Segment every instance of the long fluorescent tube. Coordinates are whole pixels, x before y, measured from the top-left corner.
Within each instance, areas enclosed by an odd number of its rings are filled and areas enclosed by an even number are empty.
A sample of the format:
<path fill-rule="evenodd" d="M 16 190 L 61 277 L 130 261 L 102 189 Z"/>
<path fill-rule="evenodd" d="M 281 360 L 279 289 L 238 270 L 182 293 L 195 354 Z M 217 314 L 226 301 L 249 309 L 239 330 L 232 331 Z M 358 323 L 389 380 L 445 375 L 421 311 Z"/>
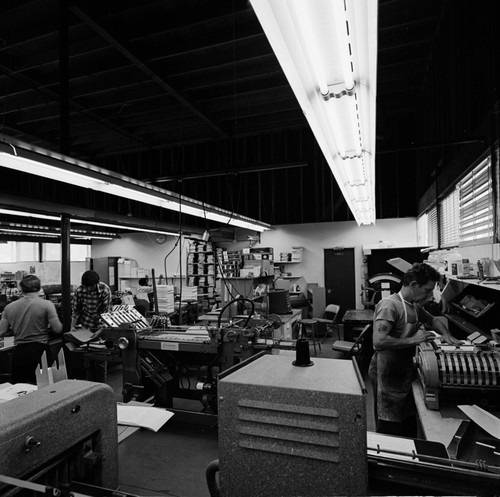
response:
<path fill-rule="evenodd" d="M 29 217 L 34 217 L 39 219 L 43 219 L 60 221 L 61 217 L 59 216 L 46 215 L 32 212 L 19 211 L 14 209 L 6 209 L 0 208 L 0 214 L 4 214 L 16 216 Z"/>
<path fill-rule="evenodd" d="M 377 46 L 377 0 L 250 0 L 253 8 L 289 82 L 354 217 L 359 225 L 375 223 L 375 120 Z"/>
<path fill-rule="evenodd" d="M 0 151 L 0 166 L 82 187 L 163 208 L 217 222 L 260 232 L 270 229 L 270 225 L 210 205 L 142 182 L 98 167 L 44 150 L 38 149 L 5 136 L 0 136 L 1 140 L 10 145 L 8 152 Z"/>
<path fill-rule="evenodd" d="M 123 229 L 129 228 L 128 226 L 124 226 L 122 225 L 103 222 L 91 221 L 80 219 L 76 219 L 72 218 L 71 221 L 72 224 L 83 224 L 108 227 L 114 228 Z M 146 228 L 142 228 L 134 226 L 129 229 L 137 231 L 149 233 L 170 235 L 173 236 L 180 236 L 180 234 L 176 232 L 170 232 L 163 230 L 157 230 Z"/>
<path fill-rule="evenodd" d="M 40 229 L 35 229 L 9 228 L 5 228 L 0 228 L 0 232 L 5 233 L 14 234 L 23 234 L 31 236 L 60 237 L 61 235 L 60 231 L 52 231 Z M 118 237 L 100 235 L 88 234 L 78 234 L 70 233 L 70 238 L 87 239 L 95 239 L 112 240 Z"/>
<path fill-rule="evenodd" d="M 38 236 L 42 235 L 48 237 L 53 237 L 55 238 L 60 237 L 60 233 L 54 231 L 54 232 L 42 230 L 30 230 L 16 229 L 4 228 L 0 228 L 0 232 L 12 234 L 12 233 L 29 235 L 32 236 Z"/>
<path fill-rule="evenodd" d="M 116 228 L 125 230 L 129 229 L 134 231 L 168 235 L 175 236 L 179 236 L 179 233 L 158 229 L 159 230 L 137 227 L 138 226 L 114 224 L 103 222 L 86 220 L 77 218 L 70 218 L 71 224 L 84 224 Z M 13 209 L 8 209 L 0 208 L 0 214 L 4 214 L 22 217 L 31 217 L 40 219 L 44 219 L 60 221 L 62 217 L 42 214 L 34 212 L 25 211 L 21 211 Z"/>

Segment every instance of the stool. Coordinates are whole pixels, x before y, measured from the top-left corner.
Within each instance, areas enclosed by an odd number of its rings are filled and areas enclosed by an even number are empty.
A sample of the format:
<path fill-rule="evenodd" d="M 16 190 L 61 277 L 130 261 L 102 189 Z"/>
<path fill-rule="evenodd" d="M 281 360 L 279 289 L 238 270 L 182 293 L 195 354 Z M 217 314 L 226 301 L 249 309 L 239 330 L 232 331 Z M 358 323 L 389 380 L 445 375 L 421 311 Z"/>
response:
<path fill-rule="evenodd" d="M 314 348 L 314 354 L 317 355 L 316 346 L 318 346 L 321 353 L 321 342 L 316 336 L 318 321 L 315 319 L 303 319 L 300 321 L 301 325 L 301 332 L 300 334 L 301 338 L 307 338 L 309 341 L 309 345 L 312 345 Z"/>

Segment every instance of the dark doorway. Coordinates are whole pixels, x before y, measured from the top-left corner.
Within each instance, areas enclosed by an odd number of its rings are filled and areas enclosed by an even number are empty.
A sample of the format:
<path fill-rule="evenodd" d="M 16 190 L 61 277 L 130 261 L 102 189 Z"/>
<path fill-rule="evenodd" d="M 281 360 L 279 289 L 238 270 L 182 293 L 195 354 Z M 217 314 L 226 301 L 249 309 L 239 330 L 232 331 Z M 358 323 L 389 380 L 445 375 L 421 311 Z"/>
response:
<path fill-rule="evenodd" d="M 356 309 L 355 280 L 354 248 L 334 248 L 324 250 L 324 268 L 325 274 L 326 304 L 334 303 L 340 305 L 340 320 L 347 309 Z"/>

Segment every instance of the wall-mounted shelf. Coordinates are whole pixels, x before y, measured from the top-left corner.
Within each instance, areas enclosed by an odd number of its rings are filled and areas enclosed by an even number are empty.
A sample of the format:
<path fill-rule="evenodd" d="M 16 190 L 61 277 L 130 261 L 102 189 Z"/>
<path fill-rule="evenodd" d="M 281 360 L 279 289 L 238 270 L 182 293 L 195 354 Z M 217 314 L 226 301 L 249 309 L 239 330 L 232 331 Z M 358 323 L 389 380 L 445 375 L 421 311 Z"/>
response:
<path fill-rule="evenodd" d="M 470 284 L 493 290 L 500 290 L 500 280 L 493 280 L 474 278 L 475 279 L 469 278 L 460 278 L 455 276 L 451 276 L 447 275 L 447 279 L 459 282 L 465 285 Z"/>

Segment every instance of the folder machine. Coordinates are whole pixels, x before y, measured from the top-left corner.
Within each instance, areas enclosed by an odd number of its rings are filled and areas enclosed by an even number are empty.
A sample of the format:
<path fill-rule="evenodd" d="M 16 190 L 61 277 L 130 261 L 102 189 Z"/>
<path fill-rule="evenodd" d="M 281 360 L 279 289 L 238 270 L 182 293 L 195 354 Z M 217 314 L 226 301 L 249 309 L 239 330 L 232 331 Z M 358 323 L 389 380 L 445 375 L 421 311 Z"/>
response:
<path fill-rule="evenodd" d="M 101 343 L 97 349 L 90 344 L 86 352 L 88 357 L 98 360 L 122 362 L 123 401 L 143 400 L 153 397 L 156 405 L 172 409 L 174 397 L 201 401 L 204 414 L 217 414 L 217 374 L 263 350 L 268 350 L 276 344 L 272 333 L 282 325 L 279 316 L 271 315 L 267 318 L 255 318 L 252 312 L 223 321 L 221 312 L 216 322 L 202 322 L 188 326 L 173 326 L 166 320 L 153 316 L 148 320 L 137 312 L 133 307 L 117 306 L 112 312 L 101 315 L 106 326 L 100 335 Z"/>
<path fill-rule="evenodd" d="M 423 343 L 418 346 L 415 358 L 419 380 L 423 388 L 426 406 L 433 410 L 439 410 L 442 404 L 455 399 L 462 403 L 478 403 L 494 408 L 500 407 L 500 344 L 488 340 L 479 333 L 471 334 L 459 347 L 447 345 L 438 339 L 428 343 Z"/>

